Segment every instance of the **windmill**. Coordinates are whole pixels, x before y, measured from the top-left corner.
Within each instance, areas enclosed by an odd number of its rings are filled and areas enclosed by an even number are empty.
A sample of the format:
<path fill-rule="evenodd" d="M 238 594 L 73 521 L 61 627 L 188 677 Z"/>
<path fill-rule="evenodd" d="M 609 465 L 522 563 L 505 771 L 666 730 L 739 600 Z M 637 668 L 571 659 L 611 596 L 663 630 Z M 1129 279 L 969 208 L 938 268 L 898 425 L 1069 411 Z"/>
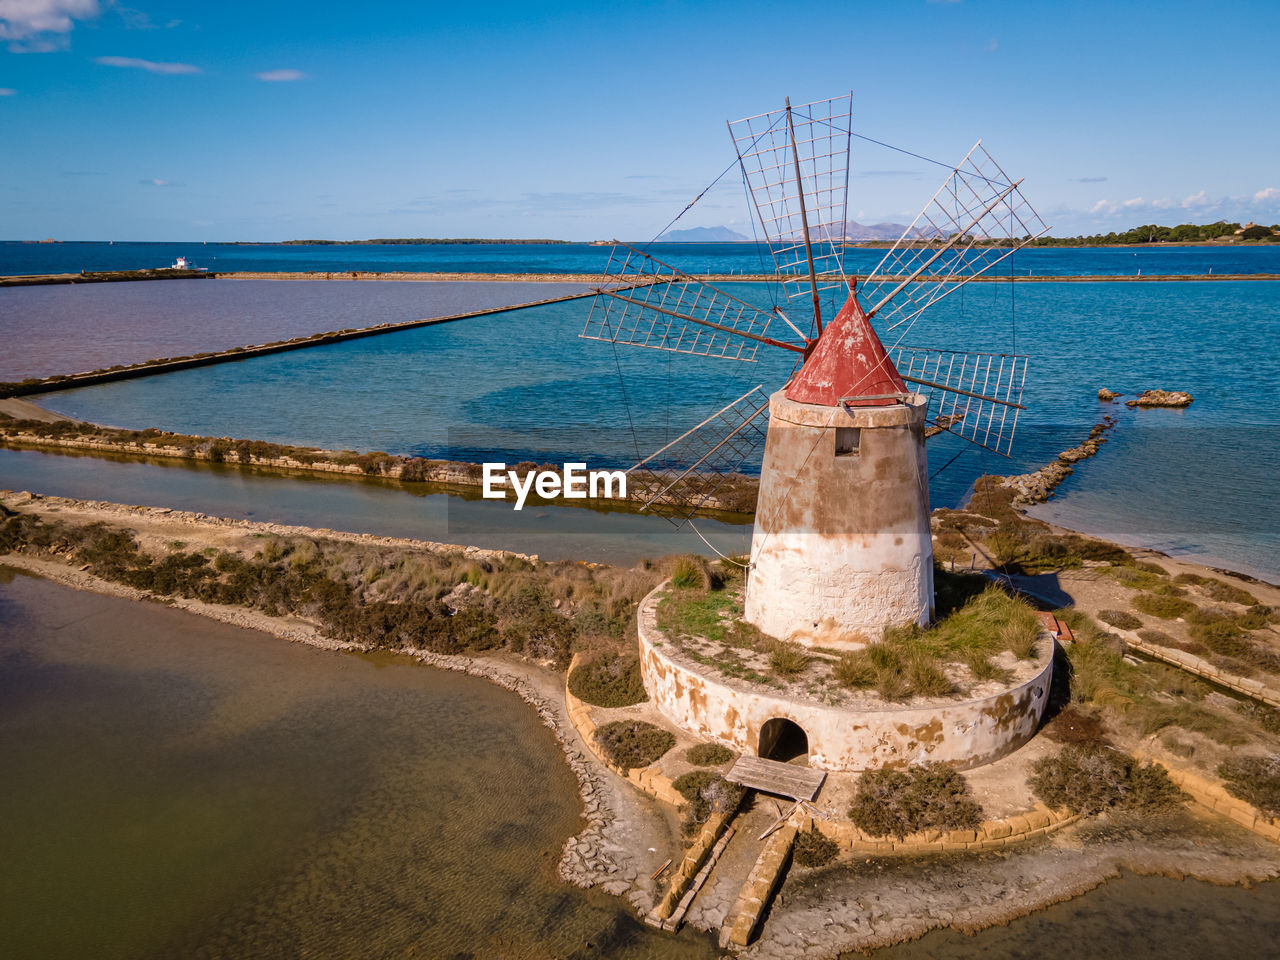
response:
<path fill-rule="evenodd" d="M 934 305 L 988 271 L 1048 229 L 979 141 L 947 175 L 934 195 L 869 275 L 856 284 L 844 269 L 852 110 L 852 94 L 732 121 L 728 128 L 754 211 L 774 261 L 782 301 L 767 311 L 690 276 L 637 248 L 616 242 L 581 337 L 714 358 L 753 362 L 762 347 L 794 353 L 796 366 L 787 382 L 771 392 L 758 385 L 630 468 L 631 489 L 644 491 L 645 508 L 681 524 L 714 500 L 726 477 L 740 471 L 764 442 L 744 616 L 767 634 L 817 646 L 857 647 L 880 638 L 886 626 L 930 620 L 934 599 L 925 436 L 946 432 L 1008 457 L 1018 421 L 1027 369 L 1026 356 L 919 347 L 903 342 L 914 324 Z"/>

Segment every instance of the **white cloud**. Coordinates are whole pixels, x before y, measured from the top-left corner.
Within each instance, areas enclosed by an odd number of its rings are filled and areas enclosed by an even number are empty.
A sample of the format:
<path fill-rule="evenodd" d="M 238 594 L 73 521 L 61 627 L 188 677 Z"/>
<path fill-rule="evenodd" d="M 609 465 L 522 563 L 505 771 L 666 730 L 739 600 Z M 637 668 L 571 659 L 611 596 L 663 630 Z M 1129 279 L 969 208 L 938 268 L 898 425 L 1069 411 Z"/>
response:
<path fill-rule="evenodd" d="M 8 48 L 13 52 L 44 52 L 65 48 L 67 37 L 74 25 L 74 20 L 95 17 L 100 13 L 98 0 L 0 0 L 0 39 L 11 41 Z"/>
<path fill-rule="evenodd" d="M 276 69 L 260 72 L 254 75 L 256 79 L 266 82 L 291 82 L 305 79 L 307 75 L 298 69 Z"/>
<path fill-rule="evenodd" d="M 988 43 L 985 48 L 986 52 L 993 52 L 997 51 L 999 46 L 997 38 L 992 38 Z"/>
<path fill-rule="evenodd" d="M 165 179 L 155 178 L 145 178 L 139 181 L 139 183 L 146 186 L 161 187 L 173 187 L 180 186 L 180 184 Z"/>
<path fill-rule="evenodd" d="M 14 88 L 0 88 L 0 97 L 11 96 L 15 96 L 17 92 Z"/>
<path fill-rule="evenodd" d="M 1280 189 L 1273 187 L 1269 187 L 1258 191 L 1253 198 L 1255 203 L 1263 203 L 1271 201 L 1280 201 Z"/>
<path fill-rule="evenodd" d="M 202 72 L 199 67 L 190 64 L 158 62 L 135 58 L 112 56 L 104 56 L 94 59 L 97 64 L 121 68 L 139 69 L 154 73 L 170 75 L 185 74 L 197 74 Z"/>
<path fill-rule="evenodd" d="M 1125 208 L 1134 208 L 1144 206 L 1146 205 L 1145 200 L 1140 196 L 1125 201 L 1121 204 Z"/>
<path fill-rule="evenodd" d="M 1103 199 L 1096 202 L 1090 210 L 1090 214 L 1096 214 L 1103 213 L 1108 215 L 1116 212 L 1118 206 L 1112 201 Z"/>
<path fill-rule="evenodd" d="M 1167 209 L 1176 205 L 1172 199 L 1166 197 L 1153 201 L 1151 206 L 1157 209 Z"/>
<path fill-rule="evenodd" d="M 1182 202 L 1181 206 L 1188 209 L 1197 208 L 1203 208 L 1213 205 L 1214 201 L 1208 198 L 1205 190 L 1201 190 L 1185 198 Z"/>

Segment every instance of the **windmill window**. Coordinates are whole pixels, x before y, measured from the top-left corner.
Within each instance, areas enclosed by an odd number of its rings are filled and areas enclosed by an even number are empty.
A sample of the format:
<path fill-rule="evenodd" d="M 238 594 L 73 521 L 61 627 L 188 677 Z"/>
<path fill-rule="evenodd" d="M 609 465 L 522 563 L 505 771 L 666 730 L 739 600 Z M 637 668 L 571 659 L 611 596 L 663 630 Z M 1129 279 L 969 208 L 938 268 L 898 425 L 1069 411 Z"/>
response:
<path fill-rule="evenodd" d="M 859 451 L 860 439 L 860 428 L 854 427 L 836 427 L 835 432 L 835 456 L 840 457 L 857 455 Z"/>

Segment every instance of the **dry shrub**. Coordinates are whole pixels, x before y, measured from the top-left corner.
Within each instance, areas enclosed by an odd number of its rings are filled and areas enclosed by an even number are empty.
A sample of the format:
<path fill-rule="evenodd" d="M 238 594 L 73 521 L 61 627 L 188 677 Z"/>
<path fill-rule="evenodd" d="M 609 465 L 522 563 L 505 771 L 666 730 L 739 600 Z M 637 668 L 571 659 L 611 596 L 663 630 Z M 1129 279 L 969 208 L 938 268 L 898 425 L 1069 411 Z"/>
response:
<path fill-rule="evenodd" d="M 728 812 L 736 808 L 745 794 L 745 789 L 739 785 L 731 783 L 718 774 L 705 770 L 697 770 L 684 774 L 673 781 L 673 787 L 689 802 L 688 825 L 704 823 L 712 813 Z"/>
<path fill-rule="evenodd" d="M 1233 757 L 1221 764 L 1217 772 L 1223 779 L 1228 792 L 1255 807 L 1266 816 L 1274 819 L 1280 816 L 1280 753 L 1264 757 Z"/>
<path fill-rule="evenodd" d="M 592 705 L 609 708 L 626 706 L 646 701 L 647 697 L 641 678 L 639 661 L 637 656 L 614 656 L 604 655 L 582 663 L 568 675 L 568 688 L 575 697 Z"/>
<path fill-rule="evenodd" d="M 1107 745 L 1107 737 L 1105 728 L 1100 718 L 1095 714 L 1069 704 L 1044 725 L 1042 732 L 1048 739 L 1064 744 L 1082 744 Z"/>
<path fill-rule="evenodd" d="M 1170 780 L 1164 767 L 1154 762 L 1137 763 L 1133 758 L 1108 747 L 1095 745 L 1069 744 L 1056 756 L 1041 758 L 1032 765 L 1032 774 L 1028 782 L 1036 796 L 1049 807 L 1091 816 L 1111 807 L 1124 807 L 1149 811 L 1174 806 L 1187 798 Z"/>
<path fill-rule="evenodd" d="M 1137 630 L 1143 626 L 1143 621 L 1133 614 L 1126 611 L 1113 610 L 1107 609 L 1099 612 L 1098 619 L 1120 629 L 1131 630 Z"/>
<path fill-rule="evenodd" d="M 714 743 L 702 743 L 689 748 L 685 755 L 688 762 L 696 766 L 718 766 L 726 763 L 734 759 L 735 755 L 733 751 L 722 745 Z"/>
<path fill-rule="evenodd" d="M 966 779 L 948 764 L 912 766 L 905 771 L 887 769 L 863 773 L 859 779 L 855 798 L 849 810 L 850 819 L 862 830 L 872 836 L 895 836 L 899 838 L 924 830 L 976 829 L 982 819 L 982 809 L 973 797 Z"/>
<path fill-rule="evenodd" d="M 793 860 L 802 867 L 818 867 L 828 864 L 836 858 L 839 852 L 838 843 L 819 832 L 812 824 L 809 830 L 798 832 L 793 849 Z"/>
<path fill-rule="evenodd" d="M 607 760 L 619 768 L 628 769 L 646 767 L 657 760 L 675 745 L 676 739 L 673 734 L 644 721 L 634 720 L 621 720 L 605 724 L 598 728 L 595 734 L 595 740 Z"/>

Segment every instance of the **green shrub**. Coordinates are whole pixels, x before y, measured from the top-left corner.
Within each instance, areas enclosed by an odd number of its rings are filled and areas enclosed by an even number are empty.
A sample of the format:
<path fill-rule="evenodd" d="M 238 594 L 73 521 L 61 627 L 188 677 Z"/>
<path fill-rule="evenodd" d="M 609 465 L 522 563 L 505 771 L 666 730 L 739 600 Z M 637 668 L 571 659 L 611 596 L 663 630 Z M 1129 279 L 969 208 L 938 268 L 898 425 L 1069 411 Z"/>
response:
<path fill-rule="evenodd" d="M 731 783 L 718 774 L 705 770 L 697 770 L 682 775 L 673 782 L 673 786 L 689 803 L 689 820 L 693 823 L 704 823 L 713 812 L 725 812 L 735 809 L 746 792 L 740 785 Z"/>
<path fill-rule="evenodd" d="M 895 836 L 901 839 L 908 834 L 926 830 L 976 829 L 982 818 L 982 809 L 974 799 L 964 777 L 947 764 L 908 767 L 907 771 L 889 770 L 868 771 L 859 778 L 855 798 L 849 810 L 850 819 L 863 831 L 873 836 Z"/>
<path fill-rule="evenodd" d="M 1231 613 L 1220 610 L 1200 610 L 1194 614 L 1189 630 L 1190 636 L 1213 652 L 1222 656 L 1235 657 L 1247 657 L 1253 650 L 1253 645 L 1246 630 L 1240 626 L 1236 617 Z"/>
<path fill-rule="evenodd" d="M 1250 804 L 1270 818 L 1280 817 L 1280 753 L 1264 757 L 1233 757 L 1224 762 L 1218 769 L 1218 775 L 1224 779 L 1226 791 Z"/>
<path fill-rule="evenodd" d="M 839 852 L 839 846 L 837 842 L 823 835 L 812 825 L 808 831 L 798 831 L 793 849 L 793 858 L 796 863 L 805 867 L 818 867 L 828 864 L 836 858 Z"/>
<path fill-rule="evenodd" d="M 1041 758 L 1032 765 L 1032 774 L 1028 782 L 1036 796 L 1049 807 L 1087 815 L 1096 814 L 1107 808 L 1120 806 L 1148 810 L 1170 807 L 1185 800 L 1185 796 L 1169 779 L 1165 768 L 1152 762 L 1139 764 L 1130 757 L 1111 748 L 1097 745 L 1069 744 L 1056 756 Z"/>
<path fill-rule="evenodd" d="M 1143 626 L 1143 621 L 1135 615 L 1126 611 L 1108 610 L 1099 611 L 1098 618 L 1107 623 L 1120 629 L 1131 630 L 1137 630 Z"/>
<path fill-rule="evenodd" d="M 689 589 L 706 590 L 711 586 L 705 563 L 700 558 L 685 556 L 676 559 L 672 566 L 670 575 L 672 584 L 675 588 L 683 590 Z"/>
<path fill-rule="evenodd" d="M 582 663 L 568 675 L 568 688 L 575 697 L 592 705 L 609 708 L 627 706 L 648 700 L 641 678 L 639 659 L 634 656 L 613 656 L 605 655 Z"/>
<path fill-rule="evenodd" d="M 1214 600 L 1220 602 L 1228 602 L 1249 606 L 1259 603 L 1254 595 L 1239 587 L 1214 578 L 1205 578 L 1201 588 Z"/>
<path fill-rule="evenodd" d="M 1137 630 L 1138 637 L 1145 642 L 1157 645 L 1169 646 L 1173 646 L 1176 642 L 1174 637 L 1162 631 L 1150 628 Z"/>
<path fill-rule="evenodd" d="M 617 767 L 624 769 L 646 767 L 657 760 L 675 745 L 676 739 L 673 734 L 644 721 L 634 720 L 621 720 L 605 724 L 596 730 L 595 739 L 606 759 Z"/>
<path fill-rule="evenodd" d="M 788 678 L 794 677 L 801 673 L 810 662 L 810 658 L 799 645 L 782 641 L 774 641 L 768 645 L 768 649 L 770 665 L 775 674 Z"/>
<path fill-rule="evenodd" d="M 1147 593 L 1138 593 L 1131 600 L 1133 606 L 1140 612 L 1163 619 L 1171 619 L 1186 618 L 1197 610 L 1196 606 L 1191 602 L 1176 596 Z"/>
<path fill-rule="evenodd" d="M 696 766 L 719 766 L 735 758 L 734 752 L 722 745 L 714 743 L 702 743 L 689 748 L 685 755 L 688 762 Z"/>

